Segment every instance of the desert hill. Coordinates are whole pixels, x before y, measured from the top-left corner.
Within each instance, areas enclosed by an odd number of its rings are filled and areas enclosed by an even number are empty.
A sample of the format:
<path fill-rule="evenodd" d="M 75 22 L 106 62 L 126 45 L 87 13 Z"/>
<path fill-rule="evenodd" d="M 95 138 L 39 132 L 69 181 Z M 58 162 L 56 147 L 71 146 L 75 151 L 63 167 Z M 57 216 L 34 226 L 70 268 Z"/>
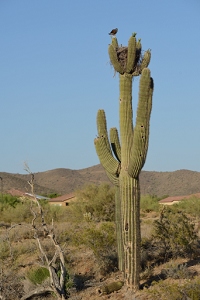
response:
<path fill-rule="evenodd" d="M 35 193 L 40 194 L 45 194 L 55 192 L 62 194 L 69 193 L 81 188 L 85 185 L 92 183 L 99 184 L 102 182 L 109 182 L 105 172 L 101 165 L 96 165 L 85 169 L 75 170 L 67 169 L 63 168 L 55 169 L 43 172 L 34 173 L 35 181 Z M 187 195 L 200 192 L 200 172 L 185 170 L 177 170 L 179 171 L 169 172 L 142 171 L 140 176 L 141 184 L 141 194 L 148 194 L 160 196 L 167 195 L 171 196 L 182 195 Z M 30 179 L 30 175 L 26 174 L 13 174 L 4 172 L 0 172 L 0 185 L 1 189 L 4 192 L 11 189 L 16 189 L 27 192 L 30 192 L 30 187 L 27 181 Z"/>

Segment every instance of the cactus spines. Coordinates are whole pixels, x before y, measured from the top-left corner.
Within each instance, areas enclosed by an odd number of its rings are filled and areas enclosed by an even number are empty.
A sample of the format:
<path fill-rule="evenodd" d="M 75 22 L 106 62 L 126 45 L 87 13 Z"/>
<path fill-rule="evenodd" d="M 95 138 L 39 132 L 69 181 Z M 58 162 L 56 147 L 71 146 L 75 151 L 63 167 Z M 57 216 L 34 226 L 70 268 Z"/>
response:
<path fill-rule="evenodd" d="M 140 232 L 140 194 L 139 175 L 145 162 L 148 148 L 149 134 L 149 124 L 152 105 L 153 85 L 153 80 L 150 75 L 150 70 L 146 68 L 150 63 L 151 53 L 149 49 L 142 55 L 142 50 L 141 40 L 136 41 L 136 34 L 134 33 L 129 40 L 128 47 L 119 47 L 116 37 L 113 38 L 109 50 L 110 60 L 116 72 L 119 72 L 120 84 L 119 123 L 119 136 L 116 128 L 111 128 L 110 133 L 110 140 L 107 131 L 106 119 L 104 111 L 99 111 L 97 117 L 97 125 L 99 138 L 95 140 L 96 151 L 102 164 L 105 169 L 108 176 L 116 187 L 116 224 L 118 255 L 118 268 L 124 272 L 124 278 L 126 285 L 135 290 L 139 289 L 140 253 L 140 243 L 141 239 Z M 133 77 L 141 75 L 139 89 L 138 106 L 135 126 L 133 126 L 132 97 L 132 87 Z"/>

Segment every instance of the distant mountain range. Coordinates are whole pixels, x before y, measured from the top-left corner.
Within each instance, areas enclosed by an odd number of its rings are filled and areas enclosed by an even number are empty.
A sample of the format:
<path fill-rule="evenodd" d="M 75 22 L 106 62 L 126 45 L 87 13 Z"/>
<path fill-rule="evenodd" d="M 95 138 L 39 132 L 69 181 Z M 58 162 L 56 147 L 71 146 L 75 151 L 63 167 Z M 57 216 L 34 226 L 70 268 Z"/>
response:
<path fill-rule="evenodd" d="M 40 194 L 40 195 L 55 192 L 61 194 L 70 193 L 81 188 L 85 185 L 93 183 L 98 185 L 102 182 L 109 182 L 105 172 L 101 165 L 96 165 L 85 169 L 75 170 L 67 169 L 63 168 L 55 169 L 43 172 L 34 173 L 34 187 L 35 193 Z M 160 196 L 168 195 L 170 196 L 187 195 L 200 192 L 200 172 L 185 170 L 177 170 L 179 171 L 169 172 L 141 171 L 140 178 L 141 194 L 148 194 Z M 25 192 L 30 192 L 30 187 L 28 183 L 30 179 L 30 175 L 14 174 L 4 172 L 0 172 L 0 190 L 1 191 L 5 192 L 11 189 L 16 189 Z"/>

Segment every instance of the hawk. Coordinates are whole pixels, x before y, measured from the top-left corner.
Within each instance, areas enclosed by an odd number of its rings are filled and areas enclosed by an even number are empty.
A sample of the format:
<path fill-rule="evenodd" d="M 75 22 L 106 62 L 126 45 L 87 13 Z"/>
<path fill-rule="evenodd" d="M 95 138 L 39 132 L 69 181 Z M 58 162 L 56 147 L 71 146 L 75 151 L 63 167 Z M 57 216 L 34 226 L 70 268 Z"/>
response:
<path fill-rule="evenodd" d="M 116 28 L 112 30 L 111 31 L 109 34 L 109 35 L 113 35 L 113 36 L 117 34 L 118 30 L 118 28 Z"/>

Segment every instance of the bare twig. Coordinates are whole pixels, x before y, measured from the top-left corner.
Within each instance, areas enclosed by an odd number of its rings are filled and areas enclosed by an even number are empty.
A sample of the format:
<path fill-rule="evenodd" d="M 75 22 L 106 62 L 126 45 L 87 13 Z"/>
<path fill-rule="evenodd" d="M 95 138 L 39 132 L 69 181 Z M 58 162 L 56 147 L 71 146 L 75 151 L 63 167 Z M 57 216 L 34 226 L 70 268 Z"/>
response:
<path fill-rule="evenodd" d="M 44 214 L 42 207 L 39 202 L 34 193 L 34 174 L 30 170 L 27 164 L 25 164 L 25 170 L 29 173 L 31 177 L 28 182 L 31 188 L 31 192 L 33 197 L 31 204 L 31 211 L 33 216 L 32 223 L 32 228 L 34 232 L 34 237 L 36 240 L 40 251 L 45 260 L 47 266 L 49 271 L 50 277 L 50 285 L 49 289 L 57 295 L 57 299 L 67 299 L 65 288 L 66 274 L 67 274 L 65 266 L 65 262 L 62 248 L 57 242 L 55 237 L 53 223 L 52 219 L 52 227 L 50 231 L 45 221 Z M 51 241 L 55 248 L 55 252 L 53 258 L 49 260 L 44 250 L 39 237 L 38 233 L 38 229 L 36 225 L 36 220 L 38 216 L 41 220 L 42 228 L 43 226 L 44 237 L 48 237 Z M 54 266 L 56 261 L 56 260 L 59 256 L 60 270 L 60 278 L 56 269 Z M 46 291 L 41 289 L 34 290 L 32 295 L 35 295 L 35 293 L 42 292 L 44 293 Z M 34 208 L 35 208 L 34 203 L 38 206 L 38 212 L 36 212 Z M 27 295 L 20 299 L 24 300 L 27 299 Z"/>

